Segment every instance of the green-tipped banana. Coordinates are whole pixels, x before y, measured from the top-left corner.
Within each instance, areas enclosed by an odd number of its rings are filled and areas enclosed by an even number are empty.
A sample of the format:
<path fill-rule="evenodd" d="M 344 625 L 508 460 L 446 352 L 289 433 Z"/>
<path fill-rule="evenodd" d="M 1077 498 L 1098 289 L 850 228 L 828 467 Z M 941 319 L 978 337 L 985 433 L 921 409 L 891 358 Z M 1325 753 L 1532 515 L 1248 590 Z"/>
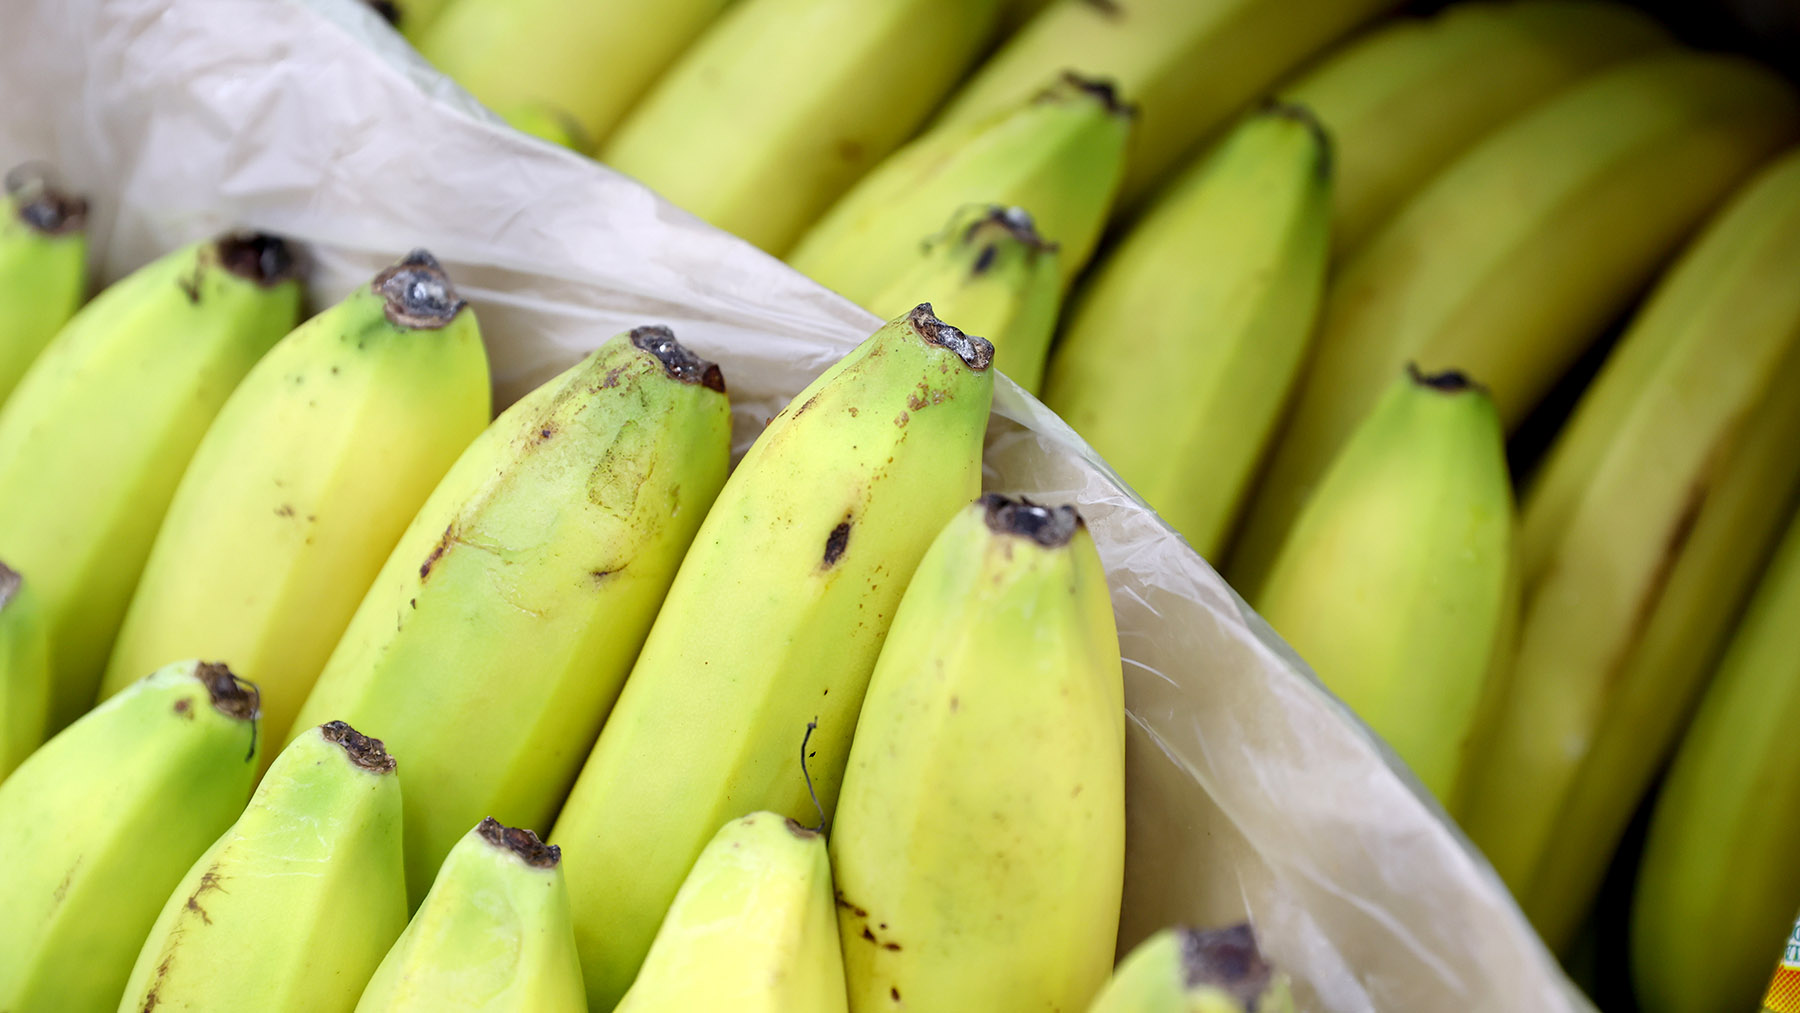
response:
<path fill-rule="evenodd" d="M 1397 19 L 1345 45 L 1279 92 L 1284 100 L 1307 106 L 1322 120 L 1334 141 L 1335 173 L 1332 245 L 1338 255 L 1354 249 L 1430 177 L 1482 137 L 1578 79 L 1602 67 L 1668 45 L 1668 35 L 1646 16 L 1613 0 L 1480 0 L 1452 5 L 1436 17 Z"/>
<path fill-rule="evenodd" d="M 0 562 L 0 783 L 33 752 L 44 739 L 47 721 L 50 673 L 47 640 L 34 589 L 28 586 L 22 575 Z"/>
<path fill-rule="evenodd" d="M 1229 572 L 1234 585 L 1254 596 L 1289 526 L 1348 435 L 1405 363 L 1415 360 L 1424 370 L 1463 369 L 1487 383 L 1507 427 L 1515 426 L 1586 345 L 1623 308 L 1703 217 L 1780 145 L 1800 131 L 1800 101 L 1772 72 L 1737 58 L 1683 52 L 1642 57 L 1590 76 L 1487 138 L 1440 173 L 1351 258 L 1331 283 L 1311 363 L 1233 551 Z"/>
<path fill-rule="evenodd" d="M 1271 106 L 1251 116 L 1152 207 L 1082 288 L 1052 362 L 1045 402 L 1076 429 L 1203 556 L 1215 558 L 1226 538 L 1305 359 L 1325 279 L 1332 180 L 1330 143 L 1308 112 L 1297 107 Z"/>
<path fill-rule="evenodd" d="M 275 759 L 242 815 L 193 865 L 169 897 L 140 950 L 117 1011 L 309 1010 L 350 1013 L 365 983 L 408 922 L 401 845 L 401 791 L 393 760 L 379 742 L 336 720 L 302 734 Z"/>
<path fill-rule="evenodd" d="M 988 338 L 995 347 L 995 368 L 1034 394 L 1040 385 L 1062 295 L 1057 246 L 1041 238 L 1029 213 L 1022 208 L 976 205 L 959 211 L 944 230 L 928 239 L 923 255 L 867 305 L 876 315 L 890 319 L 925 301 L 960 326 Z"/>
<path fill-rule="evenodd" d="M 1028 98 L 1064 70 L 1114 82 L 1122 98 L 1141 107 L 1143 115 L 1130 140 L 1120 204 L 1129 207 L 1200 142 L 1303 59 L 1338 38 L 1355 25 L 1392 4 L 1390 0 L 1055 0 L 997 52 L 953 99 L 932 130 L 966 127 Z"/>
<path fill-rule="evenodd" d="M 544 845 L 534 833 L 485 818 L 451 849 L 418 911 L 368 983 L 356 1008 L 361 1013 L 584 1013 L 587 1009 L 559 848 Z"/>
<path fill-rule="evenodd" d="M 578 152 L 586 152 L 592 148 L 592 143 L 579 122 L 562 110 L 539 103 L 525 103 L 508 110 L 503 114 L 508 123 L 518 130 L 554 144 Z"/>
<path fill-rule="evenodd" d="M 795 749 L 808 723 L 817 721 L 808 767 L 827 811 L 834 803 L 868 677 L 902 591 L 937 530 L 980 491 L 980 453 L 992 395 L 991 344 L 940 321 L 923 305 L 885 326 L 813 382 L 767 425 L 728 480 L 686 555 L 635 666 L 555 826 L 553 840 L 565 848 L 586 988 L 595 1009 L 610 1009 L 625 992 L 689 869 L 720 825 L 764 808 L 800 820 L 814 811 Z"/>
<path fill-rule="evenodd" d="M 572 783 L 641 646 L 678 566 L 728 470 L 731 425 L 723 379 L 715 366 L 690 354 L 664 327 L 643 327 L 618 337 L 512 406 L 470 446 L 431 495 L 377 577 L 299 715 L 299 727 L 336 715 L 379 734 L 406 762 L 406 846 L 411 896 L 422 897 L 448 851 L 486 814 L 512 825 L 547 826 Z"/>
<path fill-rule="evenodd" d="M 1454 813 L 1466 789 L 1469 770 L 1504 686 L 1518 610 L 1515 513 L 1499 418 L 1487 393 L 1456 372 L 1427 377 L 1409 368 L 1351 436 L 1285 541 L 1255 607 L 1312 667 L 1324 683 L 1392 746 L 1418 777 Z"/>
<path fill-rule="evenodd" d="M 240 813 L 255 778 L 258 744 L 255 688 L 220 666 L 188 661 L 167 666 L 90 712 L 31 755 L 0 787 L 0 853 L 5 863 L 0 892 L 0 1009 L 22 1013 L 111 1011 L 116 1008 L 139 949 L 158 912 L 187 869 Z"/>
<path fill-rule="evenodd" d="M 1295 1013 L 1288 978 L 1270 966 L 1259 951 L 1252 928 L 1246 923 L 1223 929 L 1206 931 L 1181 926 L 1160 931 L 1134 948 L 1121 963 L 1087 1013 Z"/>
<path fill-rule="evenodd" d="M 60 190 L 32 165 L 14 169 L 5 179 L 5 195 L 0 200 L 0 405 L 4 403 L 34 360 L 79 308 L 86 295 L 88 242 L 85 230 L 86 200 Z"/>
<path fill-rule="evenodd" d="M 990 36 L 997 17 L 997 0 L 741 0 L 680 59 L 631 113 L 600 151 L 601 161 L 645 183 L 677 205 L 775 255 L 781 255 L 851 185 L 908 138 L 962 76 Z M 927 219 L 935 226 L 949 212 L 946 206 Z"/>
<path fill-rule="evenodd" d="M 1124 869 L 1124 710 L 1120 652 L 1104 569 L 1093 542 L 1074 507 L 1048 508 L 991 495 L 963 510 L 945 527 L 913 575 L 875 670 L 857 728 L 830 842 L 846 976 L 853 1010 L 1081 1010 L 1102 987 L 1112 966 Z"/>
<path fill-rule="evenodd" d="M 1102 230 L 1120 178 L 1125 142 L 1131 128 L 1132 109 L 1117 102 L 1110 86 L 1069 76 L 999 115 L 963 127 L 931 133 L 893 154 L 848 192 L 800 241 L 788 258 L 792 266 L 860 304 L 868 305 L 922 256 L 921 247 L 946 216 L 967 205 L 993 203 L 1024 208 L 1033 218 L 1041 237 L 1059 246 L 1058 266 L 1065 286 L 1088 260 Z"/>
<path fill-rule="evenodd" d="M 780 814 L 763 811 L 726 823 L 707 845 L 683 883 L 630 990 L 617 1007 L 618 1013 L 685 1013 L 692 1010 L 731 1010 L 737 1013 L 843 1013 L 847 1008 L 843 965 L 833 899 L 832 878 L 824 835 Z"/>
<path fill-rule="evenodd" d="M 1664 279 L 1610 357 L 1550 452 L 1525 500 L 1522 533 L 1525 598 L 1513 683 L 1463 821 L 1553 948 L 1565 945 L 1592 899 L 1617 842 L 1689 714 L 1732 620 L 1775 539 L 1800 481 L 1800 398 L 1800 287 L 1789 282 L 1800 273 L 1800 152 L 1769 167 L 1730 202 Z"/>
<path fill-rule="evenodd" d="M 233 235 L 170 253 L 109 287 L 78 313 L 45 350 L 0 412 L 0 558 L 32 579 L 51 644 L 52 677 L 49 731 L 64 727 L 92 705 L 116 633 L 169 502 L 198 444 L 231 391 L 263 353 L 294 326 L 301 294 L 289 249 L 280 238 Z"/>

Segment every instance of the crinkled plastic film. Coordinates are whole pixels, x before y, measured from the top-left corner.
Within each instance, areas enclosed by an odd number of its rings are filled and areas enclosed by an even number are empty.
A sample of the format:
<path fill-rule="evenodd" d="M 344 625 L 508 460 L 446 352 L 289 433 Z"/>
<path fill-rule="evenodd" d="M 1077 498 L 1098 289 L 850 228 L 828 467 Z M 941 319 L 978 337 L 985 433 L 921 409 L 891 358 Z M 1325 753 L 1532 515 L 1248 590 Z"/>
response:
<path fill-rule="evenodd" d="M 0 161 L 46 160 L 92 197 L 97 269 L 109 281 L 176 245 L 235 226 L 271 230 L 304 242 L 315 305 L 332 301 L 414 246 L 432 250 L 477 309 L 490 345 L 499 400 L 505 404 L 612 334 L 641 323 L 662 323 L 724 367 L 738 419 L 739 450 L 786 399 L 875 327 L 878 321 L 746 244 L 704 225 L 601 166 L 508 130 L 423 62 L 375 16 L 353 0 L 9 0 L 0 36 Z M 1135 498 L 1059 420 L 1008 382 L 1001 382 L 987 447 L 987 487 L 1081 506 L 1110 572 L 1124 656 L 1128 718 L 1128 867 L 1121 948 L 1176 920 L 1207 924 L 1251 916 L 1268 953 L 1296 976 L 1302 1009 L 1340 1011 L 1587 1010 L 1491 871 L 1384 748 L 1334 700 L 1216 574 Z"/>

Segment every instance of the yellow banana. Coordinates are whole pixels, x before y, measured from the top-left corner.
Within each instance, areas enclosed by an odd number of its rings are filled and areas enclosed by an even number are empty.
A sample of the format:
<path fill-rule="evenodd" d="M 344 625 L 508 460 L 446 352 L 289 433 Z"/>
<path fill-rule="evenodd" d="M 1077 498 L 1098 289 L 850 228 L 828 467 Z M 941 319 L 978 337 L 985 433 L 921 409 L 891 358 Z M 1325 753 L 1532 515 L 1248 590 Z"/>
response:
<path fill-rule="evenodd" d="M 1000 35 L 1009 36 L 1021 26 L 1039 13 L 1047 4 L 1048 0 L 1000 0 Z"/>
<path fill-rule="evenodd" d="M 1046 507 L 990 494 L 952 518 L 921 561 L 900 604 L 860 717 L 829 846 L 851 1010 L 1074 1010 L 1084 1008 L 1104 984 L 1113 962 L 1124 868 L 1124 711 L 1120 653 L 1105 573 L 1090 535 L 1073 507 Z"/>
<path fill-rule="evenodd" d="M 289 251 L 281 239 L 258 235 L 224 237 L 169 254 L 110 286 L 77 314 L 38 359 L 0 413 L 0 558 L 32 579 L 48 631 L 53 666 L 48 730 L 55 732 L 91 706 L 116 632 L 168 504 L 197 445 L 231 390 L 273 343 L 294 326 L 301 292 Z"/>
<path fill-rule="evenodd" d="M 401 792 L 394 761 L 379 742 L 336 720 L 303 733 L 274 760 L 242 815 L 192 866 L 168 898 L 142 946 L 118 1007 L 119 1012 L 258 1010 L 352 1011 L 364 984 L 407 923 L 407 911 L 401 848 Z"/>
<path fill-rule="evenodd" d="M 1461 368 L 1489 385 L 1504 424 L 1512 428 L 1604 325 L 1618 313 L 1710 209 L 1800 127 L 1800 106 L 1791 90 L 1768 70 L 1735 58 L 1682 52 L 1641 57 L 1588 77 L 1495 133 L 1443 170 L 1345 264 L 1327 294 L 1314 355 L 1234 549 L 1229 571 L 1233 584 L 1253 597 L 1285 532 L 1348 434 L 1402 365 L 1416 360 L 1423 369 Z"/>
<path fill-rule="evenodd" d="M 928 134 L 889 157 L 832 207 L 800 241 L 788 258 L 790 265 L 858 303 L 869 305 L 897 274 L 909 270 L 921 255 L 921 244 L 945 214 L 972 204 L 996 203 L 1026 209 L 1043 238 L 1059 245 L 1058 263 L 1065 288 L 1092 254 L 1116 191 L 1133 110 L 1116 102 L 1111 87 L 1070 75 L 1008 111 L 970 126 Z"/>
<path fill-rule="evenodd" d="M 1325 280 L 1332 179 L 1330 144 L 1309 112 L 1296 106 L 1272 105 L 1249 117 L 1151 207 L 1082 288 L 1052 362 L 1045 402 L 1088 440 L 1126 480 L 1202 555 L 1214 559 L 1230 532 L 1241 501 L 1303 363 Z"/>
<path fill-rule="evenodd" d="M 171 659 L 204 655 L 253 676 L 262 694 L 263 730 L 274 743 L 286 740 L 294 717 L 386 555 L 440 478 L 491 417 L 488 369 L 478 323 L 435 260 L 421 249 L 385 270 L 342 302 L 305 322 L 263 357 L 233 392 L 202 439 L 176 490 L 120 629 L 100 691 L 106 697 Z"/>
<path fill-rule="evenodd" d="M 22 575 L 0 562 L 0 783 L 33 752 L 44 739 L 49 697 L 49 659 L 43 620 L 33 588 L 28 587 Z"/>
<path fill-rule="evenodd" d="M 1519 591 L 1515 513 L 1500 421 L 1488 395 L 1457 372 L 1427 377 L 1409 368 L 1350 437 L 1295 523 L 1254 605 L 1332 691 L 1383 737 L 1450 811 L 1457 812 L 1484 729 L 1492 723 L 1505 682 L 1516 623 Z"/>
<path fill-rule="evenodd" d="M 927 240 L 923 256 L 900 273 L 866 307 L 880 317 L 892 318 L 927 300 L 938 313 L 987 338 L 995 347 L 995 367 L 1033 394 L 1039 387 L 1061 299 L 1058 247 L 1039 236 L 1031 216 L 1024 208 L 974 204 L 957 212 L 945 229 Z"/>
<path fill-rule="evenodd" d="M 1294 1006 L 1287 977 L 1273 969 L 1259 952 L 1253 931 L 1247 923 L 1207 932 L 1181 926 L 1159 931 L 1133 949 L 1116 969 L 1104 990 L 1088 1009 L 1088 1013 L 1293 1013 Z"/>
<path fill-rule="evenodd" d="M 36 166 L 28 165 L 13 170 L 5 179 L 5 197 L 0 199 L 0 405 L 4 402 L 37 356 L 80 307 L 87 290 L 86 200 L 58 189 Z"/>
<path fill-rule="evenodd" d="M 843 965 L 833 904 L 832 880 L 824 835 L 783 816 L 765 810 L 726 823 L 707 845 L 683 883 L 632 986 L 618 1006 L 618 1013 L 683 1013 L 694 1010 L 730 1010 L 739 1013 L 843 1013 L 847 1009 Z"/>
<path fill-rule="evenodd" d="M 591 151 L 592 143 L 579 123 L 571 116 L 559 109 L 539 103 L 528 102 L 512 107 L 502 115 L 516 129 L 554 144 L 579 152 Z"/>
<path fill-rule="evenodd" d="M 472 1013 L 585 1013 L 586 1008 L 559 848 L 542 844 L 534 833 L 485 818 L 452 848 L 418 911 L 369 982 L 356 1009 L 362 1013 Z"/>
<path fill-rule="evenodd" d="M 731 475 L 685 557 L 629 678 L 554 827 L 552 841 L 564 846 L 586 988 L 595 1009 L 610 1010 L 629 985 L 685 875 L 720 825 L 758 809 L 803 819 L 814 810 L 794 751 L 808 722 L 817 720 L 810 771 L 827 812 L 833 804 L 870 671 L 902 591 L 939 527 L 979 492 L 981 449 L 992 396 L 991 344 L 940 321 L 925 304 L 884 326 L 806 388 L 768 424 Z"/>
<path fill-rule="evenodd" d="M 1768 168 L 1732 200 L 1670 272 L 1624 336 L 1553 447 L 1525 501 L 1522 532 L 1525 602 L 1514 678 L 1493 744 L 1481 763 L 1465 823 L 1553 948 L 1566 943 L 1594 894 L 1615 845 L 1678 732 L 1800 484 L 1800 464 L 1791 451 L 1800 438 L 1800 408 L 1791 392 L 1800 382 L 1800 287 L 1789 283 L 1800 271 L 1800 151 Z"/>
<path fill-rule="evenodd" d="M 17 1013 L 84 1013 L 115 1010 L 139 948 L 163 904 L 188 867 L 240 813 L 254 780 L 258 747 L 255 688 L 221 666 L 187 661 L 166 666 L 89 713 L 35 752 L 0 787 L 0 910 L 0 1008 Z"/>
<path fill-rule="evenodd" d="M 411 897 L 422 897 L 445 856 L 485 813 L 512 825 L 548 826 L 611 706 L 686 550 L 728 471 L 731 421 L 718 367 L 692 355 L 663 327 L 641 327 L 612 341 L 511 407 L 468 448 L 438 486 L 388 558 L 303 707 L 297 725 L 302 728 L 335 715 L 380 735 L 406 762 L 406 851 Z"/>

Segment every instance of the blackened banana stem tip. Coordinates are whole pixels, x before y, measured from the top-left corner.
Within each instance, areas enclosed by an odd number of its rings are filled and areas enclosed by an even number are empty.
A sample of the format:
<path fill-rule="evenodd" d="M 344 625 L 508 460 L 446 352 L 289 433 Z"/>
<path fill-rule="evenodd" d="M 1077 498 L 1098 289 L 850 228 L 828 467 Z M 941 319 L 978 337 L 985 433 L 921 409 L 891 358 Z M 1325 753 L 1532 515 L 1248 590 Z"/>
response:
<path fill-rule="evenodd" d="M 385 313 L 390 322 L 398 326 L 416 329 L 439 329 L 449 324 L 468 304 L 458 295 L 446 271 L 428 251 L 419 248 L 376 276 L 370 286 L 386 300 Z"/>
<path fill-rule="evenodd" d="M 265 287 L 272 287 L 297 278 L 299 273 L 299 264 L 289 243 L 281 237 L 269 233 L 251 232 L 238 232 L 225 235 L 216 240 L 215 247 L 220 264 L 232 274 Z"/>
<path fill-rule="evenodd" d="M 1453 369 L 1429 374 L 1422 371 L 1416 363 L 1410 362 L 1406 365 L 1406 374 L 1414 384 L 1447 394 L 1455 394 L 1469 392 L 1486 393 L 1486 388 L 1473 380 L 1462 371 Z"/>
<path fill-rule="evenodd" d="M 930 303 L 921 303 L 909 312 L 908 319 L 915 331 L 928 342 L 945 348 L 954 353 L 972 370 L 983 371 L 991 366 L 994 355 L 994 346 L 984 338 L 968 334 L 936 317 Z"/>
<path fill-rule="evenodd" d="M 1242 923 L 1227 928 L 1205 931 L 1185 927 L 1178 929 L 1181 963 L 1185 986 L 1190 989 L 1208 985 L 1221 989 L 1251 1008 L 1269 988 L 1273 977 L 1273 970 L 1259 951 L 1251 925 Z"/>
<path fill-rule="evenodd" d="M 996 533 L 1029 539 L 1046 548 L 1059 548 L 1069 544 L 1077 530 L 1085 526 L 1084 520 L 1072 505 L 1046 506 L 1034 503 L 1023 497 L 1016 499 L 997 494 L 987 494 L 980 501 L 985 511 L 985 521 L 990 530 Z"/>
<path fill-rule="evenodd" d="M 1134 118 L 1139 114 L 1137 105 L 1122 99 L 1115 82 L 1110 79 L 1085 76 L 1073 70 L 1065 70 L 1057 83 L 1044 89 L 1038 96 L 1039 101 L 1054 101 L 1071 88 L 1076 95 L 1086 96 L 1098 101 L 1109 115 Z"/>
<path fill-rule="evenodd" d="M 553 869 L 560 863 L 560 847 L 543 843 L 535 833 L 528 829 L 509 827 L 488 816 L 476 828 L 479 834 L 492 846 L 510 852 L 532 867 L 543 869 Z"/>
<path fill-rule="evenodd" d="M 198 662 L 194 674 L 207 687 L 212 705 L 220 712 L 237 720 L 253 721 L 260 715 L 260 691 L 254 684 L 237 676 L 223 663 L 211 662 Z"/>
<path fill-rule="evenodd" d="M 22 221 L 37 232 L 49 236 L 77 233 L 84 229 L 88 205 L 85 199 L 57 185 L 54 172 L 46 163 L 28 162 L 15 167 L 7 173 L 4 182 L 6 192 L 18 202 L 17 213 Z"/>
<path fill-rule="evenodd" d="M 376 773 L 392 773 L 397 767 L 396 759 L 386 752 L 383 741 L 361 734 L 345 721 L 335 720 L 320 726 L 320 733 L 327 740 L 341 747 L 351 762 L 364 769 Z"/>
<path fill-rule="evenodd" d="M 726 393 L 726 387 L 722 372 L 717 364 L 701 357 L 680 343 L 670 328 L 659 325 L 644 325 L 630 331 L 630 340 L 633 346 L 657 358 L 670 377 L 684 383 L 699 385 L 720 393 Z"/>
<path fill-rule="evenodd" d="M 1273 116 L 1288 119 L 1302 124 L 1312 135 L 1319 152 L 1318 172 L 1321 178 L 1329 179 L 1333 172 L 1335 146 L 1331 133 L 1310 107 L 1302 104 L 1271 97 L 1264 101 L 1258 110 L 1258 115 Z"/>

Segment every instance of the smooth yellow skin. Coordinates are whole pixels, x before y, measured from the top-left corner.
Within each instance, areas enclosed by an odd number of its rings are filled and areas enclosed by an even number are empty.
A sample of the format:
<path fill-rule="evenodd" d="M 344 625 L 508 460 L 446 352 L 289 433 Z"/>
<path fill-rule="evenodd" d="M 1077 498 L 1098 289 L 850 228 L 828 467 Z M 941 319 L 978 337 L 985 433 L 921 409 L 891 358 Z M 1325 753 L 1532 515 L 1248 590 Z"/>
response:
<path fill-rule="evenodd" d="M 802 238 L 787 258 L 790 265 L 859 304 L 867 305 L 918 258 L 920 245 L 951 215 L 970 205 L 998 204 L 1024 208 L 1033 218 L 1042 237 L 1059 245 L 1058 263 L 1065 287 L 1087 261 L 1103 227 L 1119 181 L 1126 139 L 1132 127 L 1130 114 L 1089 91 L 1049 76 L 1041 83 L 1049 91 L 978 123 L 929 133 L 890 156 L 846 193 Z"/>
<path fill-rule="evenodd" d="M 1434 17 L 1391 20 L 1341 47 L 1278 92 L 1285 100 L 1309 107 L 1330 131 L 1334 151 L 1333 252 L 1341 256 L 1359 245 L 1434 174 L 1491 131 L 1575 81 L 1603 67 L 1669 45 L 1669 35 L 1647 16 L 1612 0 L 1480 0 L 1452 5 Z"/>
<path fill-rule="evenodd" d="M 256 723 L 215 709 L 206 685 L 194 676 L 195 661 L 169 665 L 101 705 L 40 748 L 0 785 L 0 854 L 7 870 L 0 882 L 0 1009 L 108 1013 L 116 1008 L 139 949 L 158 912 L 191 863 L 238 817 L 254 781 L 259 740 Z"/>
<path fill-rule="evenodd" d="M 766 810 L 726 823 L 708 844 L 681 887 L 632 986 L 618 1006 L 617 1013 L 682 1013 L 693 1010 L 731 1010 L 737 1013 L 845 1013 L 847 1001 L 825 837 Z"/>
<path fill-rule="evenodd" d="M 1121 961 L 1099 996 L 1088 1009 L 1088 1013 L 1250 1013 L 1250 1005 L 1233 994 L 1236 988 L 1202 979 L 1192 983 L 1184 951 L 1188 929 L 1174 928 L 1159 931 L 1138 945 Z M 1256 999 L 1253 1013 L 1295 1013 L 1290 987 L 1285 976 L 1277 973 Z"/>
<path fill-rule="evenodd" d="M 490 815 L 511 826 L 548 827 L 627 675 L 689 542 L 725 478 L 729 460 L 730 414 L 724 393 L 672 378 L 657 359 L 620 335 L 510 408 L 468 448 L 432 494 L 387 560 L 301 711 L 299 727 L 336 718 L 373 730 L 406 762 L 408 879 L 412 898 L 422 898 L 444 857 L 478 820 Z"/>
<path fill-rule="evenodd" d="M 85 307 L 53 340 L 0 411 L 0 548 L 0 559 L 32 578 L 47 625 L 53 668 L 49 731 L 66 726 L 93 704 L 114 638 L 169 502 L 196 447 L 233 388 L 264 352 L 295 325 L 301 286 L 292 280 L 267 287 L 222 268 L 212 241 L 169 254 L 110 286 Z"/>
<path fill-rule="evenodd" d="M 154 1010 L 304 1010 L 347 1013 L 407 920 L 401 849 L 401 787 L 395 770 L 373 771 L 354 762 L 343 747 L 313 727 L 284 749 L 268 770 L 243 814 L 193 865 L 168 898 L 142 946 L 118 1007 L 119 1013 Z"/>
<path fill-rule="evenodd" d="M 1301 112 L 1279 108 L 1251 115 L 1148 210 L 1077 294 L 1070 321 L 1053 356 L 1044 402 L 1074 427 L 1203 557 L 1217 559 L 1304 362 L 1325 280 L 1332 181 L 1329 145 Z"/>
<path fill-rule="evenodd" d="M 50 668 L 44 621 L 33 590 L 22 576 L 0 564 L 0 783 L 44 741 L 48 709 Z"/>
<path fill-rule="evenodd" d="M 582 1013 L 587 1009 L 573 933 L 569 900 L 560 864 L 547 869 L 532 865 L 472 829 L 451 849 L 420 908 L 367 985 L 355 1009 L 361 1013 Z"/>
<path fill-rule="evenodd" d="M 1124 866 L 1124 710 L 1119 648 L 1104 570 L 1085 527 L 1058 548 L 989 528 L 984 502 L 961 511 L 942 531 L 911 580 L 870 684 L 829 838 L 851 1010 L 1079 1010 L 1106 982 L 1114 953 Z"/>
<path fill-rule="evenodd" d="M 262 694 L 264 732 L 275 742 L 286 741 L 293 720 L 371 581 L 434 485 L 491 418 L 488 364 L 474 312 L 465 306 L 442 328 L 412 328 L 389 320 L 386 297 L 366 284 L 280 341 L 238 385 L 201 441 L 172 499 L 119 633 L 100 691 L 106 697 L 171 659 L 194 656 L 222 662 L 257 682 Z"/>
<path fill-rule="evenodd" d="M 1631 300 L 1710 209 L 1800 128 L 1800 104 L 1789 87 L 1765 69 L 1735 58 L 1683 52 L 1640 57 L 1591 76 L 1499 130 L 1441 172 L 1344 264 L 1328 292 L 1313 358 L 1233 550 L 1228 576 L 1254 598 L 1282 538 L 1343 441 L 1405 363 L 1415 360 L 1426 372 L 1458 368 L 1487 384 L 1510 430 L 1591 340 Z"/>
<path fill-rule="evenodd" d="M 20 212 L 33 195 L 29 192 L 9 194 L 0 199 L 0 405 L 4 403 L 34 360 L 75 313 L 87 295 L 88 280 L 87 267 L 88 242 L 84 229 L 45 233 L 22 218 Z"/>
<path fill-rule="evenodd" d="M 1800 156 L 1789 155 L 1762 172 L 1729 203 L 1661 283 L 1586 394 L 1544 465 L 1525 502 L 1522 542 L 1527 593 L 1514 685 L 1464 823 L 1554 947 L 1566 943 L 1595 891 L 1617 841 L 1679 732 L 1737 610 L 1779 532 L 1800 473 L 1791 449 L 1800 438 L 1800 412 L 1791 393 L 1800 379 L 1800 292 L 1790 281 L 1800 269 Z"/>
<path fill-rule="evenodd" d="M 693 541 L 635 666 L 554 828 L 552 841 L 564 847 L 590 1005 L 611 1010 L 628 987 L 685 876 L 719 826 L 763 808 L 802 821 L 815 811 L 798 763 L 800 741 L 813 720 L 808 770 L 828 813 L 834 803 L 868 677 L 902 591 L 937 530 L 979 492 L 981 447 L 991 404 L 992 375 L 941 344 L 929 343 L 911 316 L 887 324 L 807 387 L 765 428 L 732 474 Z"/>

